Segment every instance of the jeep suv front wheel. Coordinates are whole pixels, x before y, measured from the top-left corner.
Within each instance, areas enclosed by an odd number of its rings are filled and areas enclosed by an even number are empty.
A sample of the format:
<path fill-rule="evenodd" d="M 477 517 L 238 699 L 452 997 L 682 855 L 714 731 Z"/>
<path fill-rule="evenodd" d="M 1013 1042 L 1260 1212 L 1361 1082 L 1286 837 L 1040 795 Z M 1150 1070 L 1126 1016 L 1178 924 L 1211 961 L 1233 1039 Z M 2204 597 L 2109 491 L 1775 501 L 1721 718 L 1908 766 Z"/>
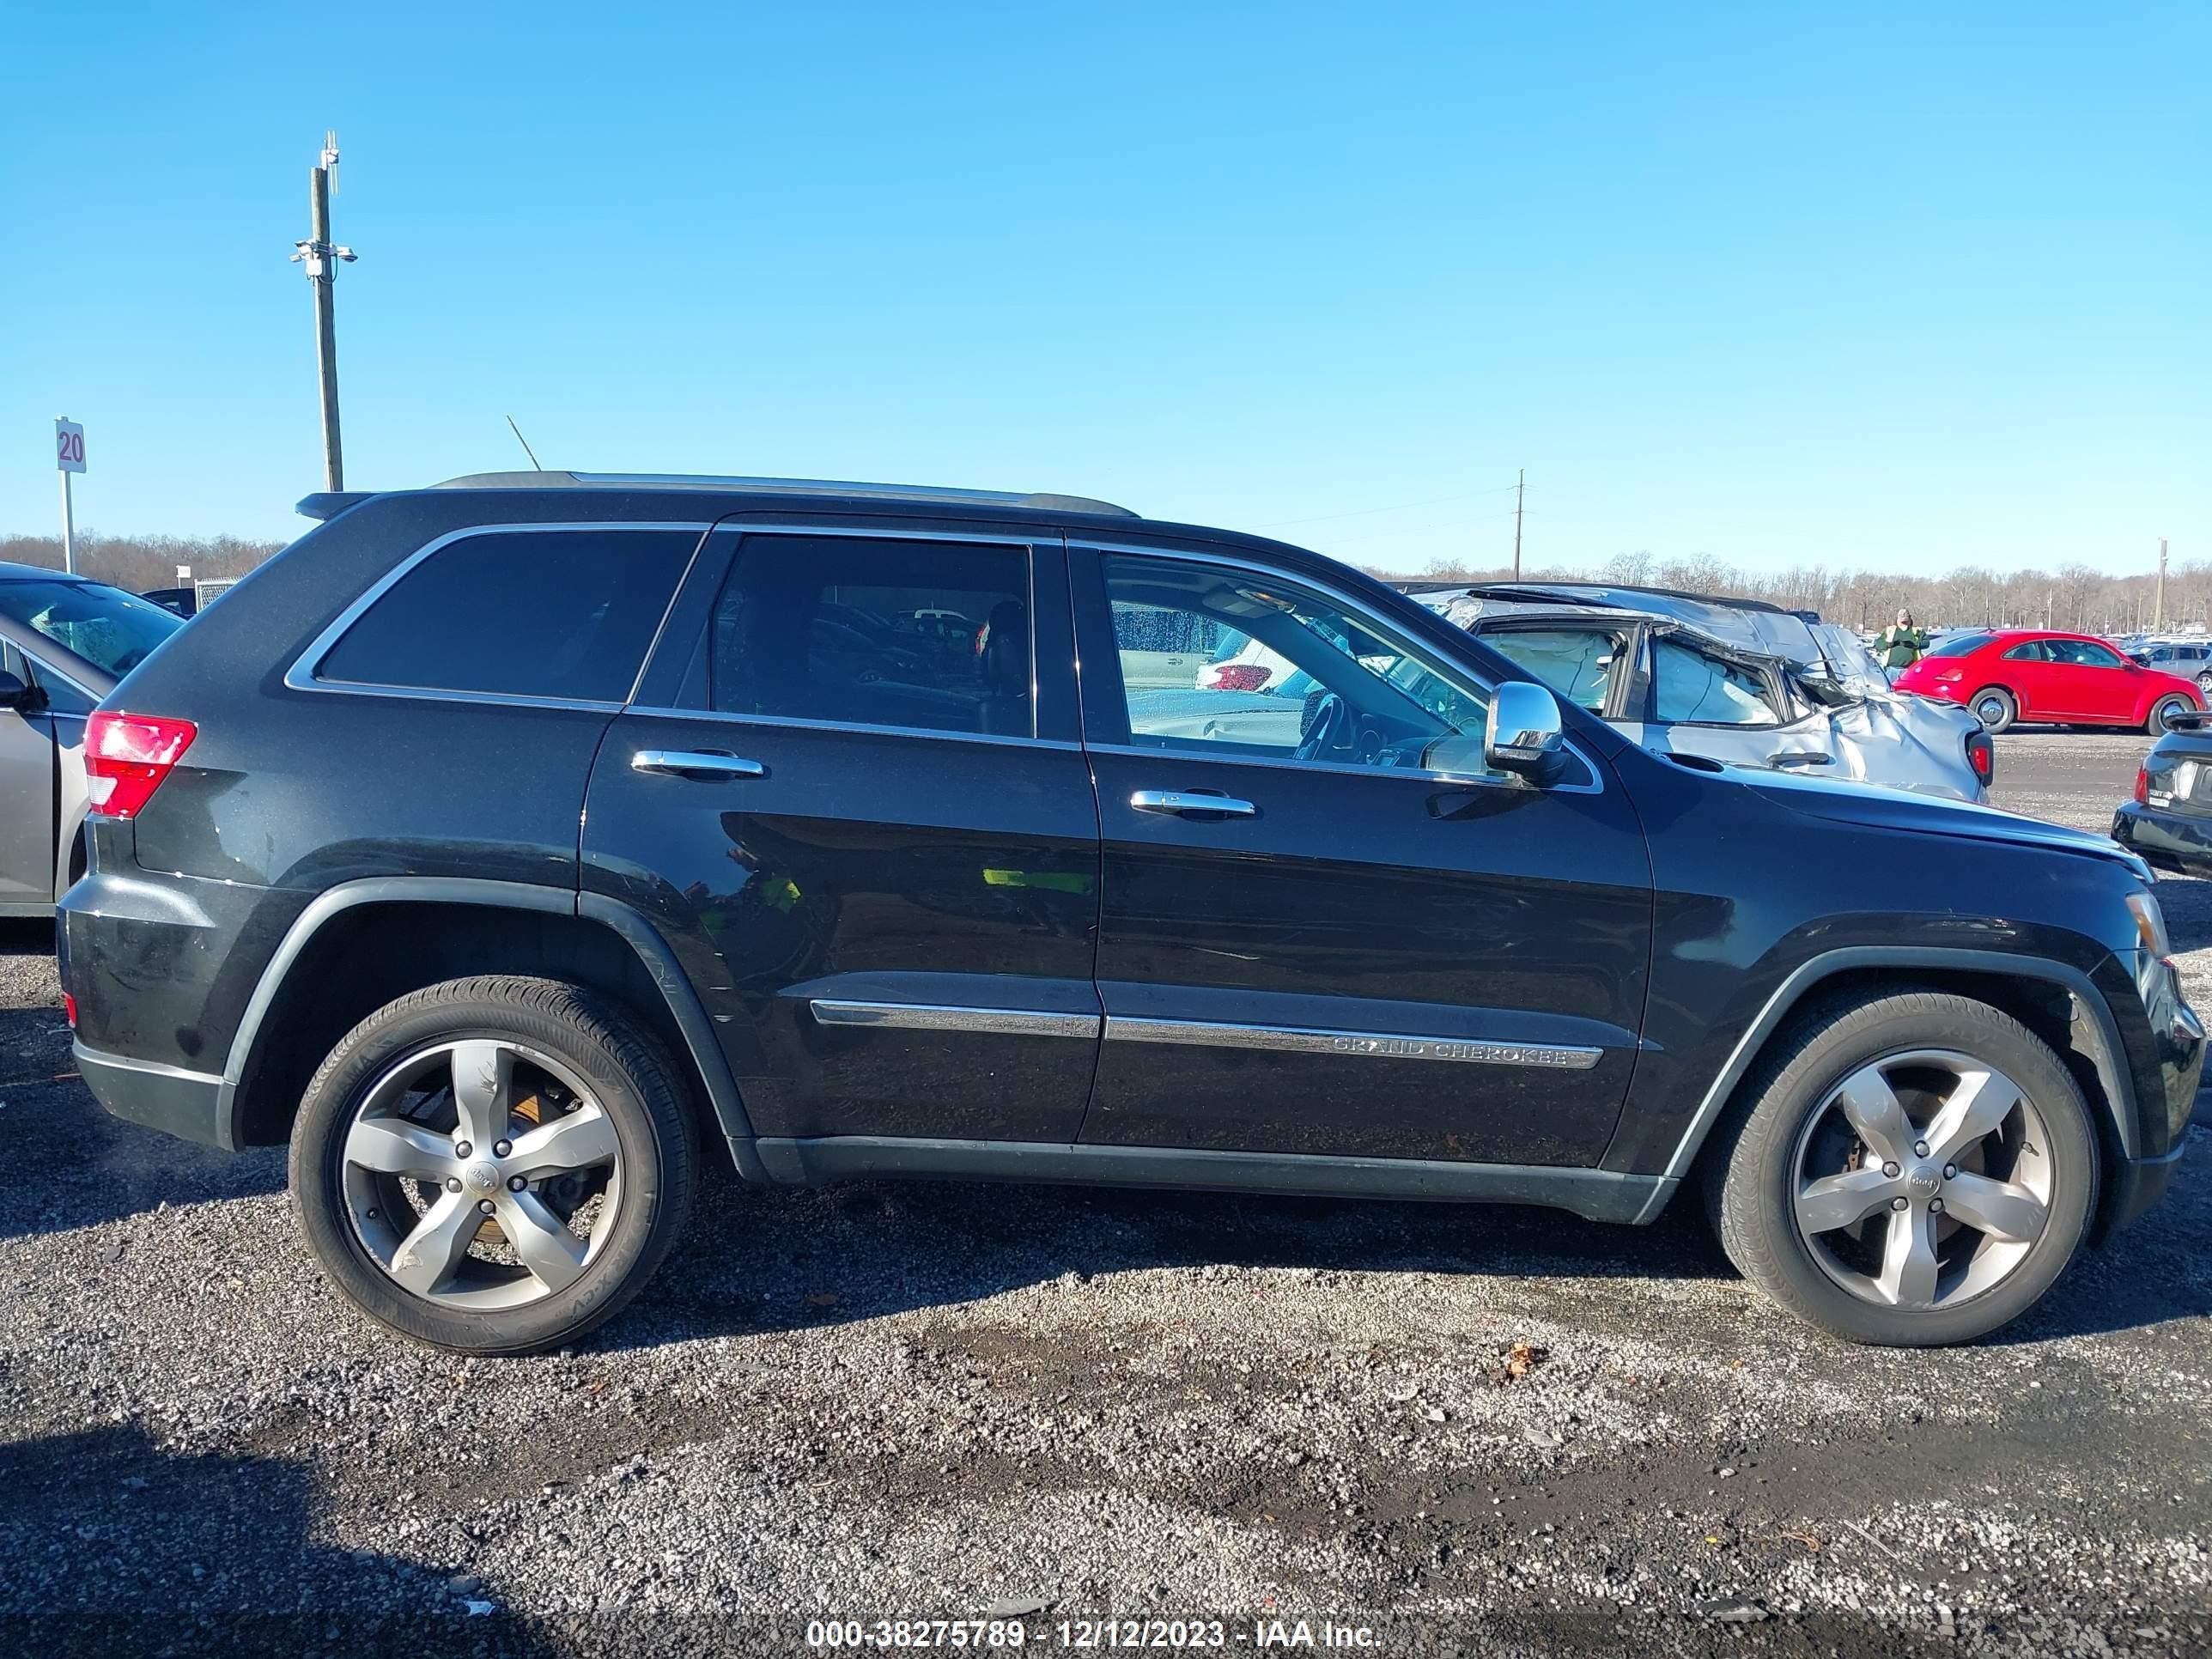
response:
<path fill-rule="evenodd" d="M 2053 1050 L 1996 1008 L 1957 995 L 1920 992 L 1826 1005 L 1800 1021 L 1745 1085 L 1732 1142 L 1717 1148 L 1706 1177 L 1723 1249 L 1747 1277 L 1778 1302 L 1849 1341 L 1897 1346 L 1933 1346 L 1972 1340 L 2012 1321 L 2038 1301 L 2071 1259 L 2085 1231 L 2098 1182 L 2097 1137 L 2079 1089 Z"/>
<path fill-rule="evenodd" d="M 696 1163 L 690 1120 L 666 1056 L 615 1007 L 585 989 L 557 981 L 501 975 L 447 981 L 395 1000 L 342 1038 L 309 1083 L 292 1136 L 290 1183 L 308 1242 L 339 1289 L 370 1317 L 404 1334 L 446 1349 L 482 1354 L 521 1353 L 572 1341 L 617 1312 L 659 1266 L 682 1226 Z"/>

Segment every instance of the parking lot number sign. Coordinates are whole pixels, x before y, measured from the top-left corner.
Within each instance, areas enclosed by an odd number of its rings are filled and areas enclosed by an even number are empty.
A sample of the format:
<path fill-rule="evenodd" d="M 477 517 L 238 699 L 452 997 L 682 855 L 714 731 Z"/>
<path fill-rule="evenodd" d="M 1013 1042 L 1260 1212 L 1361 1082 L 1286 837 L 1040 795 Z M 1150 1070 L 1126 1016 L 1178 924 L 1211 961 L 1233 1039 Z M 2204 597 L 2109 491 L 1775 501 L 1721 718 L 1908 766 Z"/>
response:
<path fill-rule="evenodd" d="M 58 418 L 56 422 L 57 459 L 58 469 L 66 472 L 82 473 L 86 471 L 83 428 L 80 423 Z"/>

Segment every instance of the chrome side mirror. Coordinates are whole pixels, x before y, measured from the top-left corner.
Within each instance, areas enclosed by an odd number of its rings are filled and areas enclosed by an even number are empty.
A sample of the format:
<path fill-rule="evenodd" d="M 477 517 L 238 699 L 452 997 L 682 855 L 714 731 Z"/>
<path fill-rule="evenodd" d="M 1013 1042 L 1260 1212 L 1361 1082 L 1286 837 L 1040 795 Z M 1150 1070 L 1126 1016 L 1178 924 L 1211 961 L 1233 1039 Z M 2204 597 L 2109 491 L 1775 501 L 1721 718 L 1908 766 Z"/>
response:
<path fill-rule="evenodd" d="M 1544 781 L 1563 748 L 1562 717 L 1556 700 L 1549 689 L 1531 682 L 1512 681 L 1498 684 L 1488 713 L 1483 754 L 1490 768 Z"/>

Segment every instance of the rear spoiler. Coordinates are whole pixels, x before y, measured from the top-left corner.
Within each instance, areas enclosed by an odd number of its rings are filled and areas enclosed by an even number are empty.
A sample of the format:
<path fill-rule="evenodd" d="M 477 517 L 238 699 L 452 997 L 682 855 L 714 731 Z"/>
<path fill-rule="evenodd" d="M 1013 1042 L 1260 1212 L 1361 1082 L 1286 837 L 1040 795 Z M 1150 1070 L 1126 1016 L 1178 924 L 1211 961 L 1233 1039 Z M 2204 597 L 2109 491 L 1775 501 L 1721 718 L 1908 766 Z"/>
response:
<path fill-rule="evenodd" d="M 2202 710 L 2190 710 L 2169 715 L 2165 723 L 2167 730 L 2203 730 L 2208 721 L 2212 721 L 2212 711 Z"/>
<path fill-rule="evenodd" d="M 320 521 L 327 521 L 368 498 L 376 492 L 363 491 L 312 493 L 297 501 L 295 510 L 301 515 Z"/>

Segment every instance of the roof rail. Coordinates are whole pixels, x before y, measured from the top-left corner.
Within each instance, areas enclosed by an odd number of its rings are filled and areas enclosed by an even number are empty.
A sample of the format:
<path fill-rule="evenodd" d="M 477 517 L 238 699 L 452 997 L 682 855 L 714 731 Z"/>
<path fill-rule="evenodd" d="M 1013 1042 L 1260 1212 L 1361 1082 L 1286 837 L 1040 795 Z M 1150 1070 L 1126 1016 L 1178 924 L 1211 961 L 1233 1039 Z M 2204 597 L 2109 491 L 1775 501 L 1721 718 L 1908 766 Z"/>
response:
<path fill-rule="evenodd" d="M 434 487 L 441 489 L 632 488 L 842 496 L 848 498 L 1013 507 L 1132 518 L 1139 516 L 1128 508 L 1097 499 L 1074 495 L 855 482 L 736 476 L 577 472 L 567 470 L 477 473 L 446 480 Z"/>

